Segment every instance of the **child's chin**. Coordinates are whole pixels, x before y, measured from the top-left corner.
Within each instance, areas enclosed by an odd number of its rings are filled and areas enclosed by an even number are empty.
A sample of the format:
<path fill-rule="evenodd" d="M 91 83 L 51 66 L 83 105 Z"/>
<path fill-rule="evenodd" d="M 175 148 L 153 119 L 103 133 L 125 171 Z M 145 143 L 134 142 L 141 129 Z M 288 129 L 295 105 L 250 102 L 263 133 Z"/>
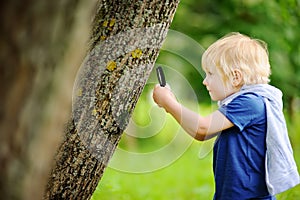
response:
<path fill-rule="evenodd" d="M 217 101 L 219 100 L 215 97 L 211 95 L 210 96 L 212 101 Z"/>
<path fill-rule="evenodd" d="M 221 101 L 223 99 L 217 98 L 211 98 L 212 101 Z"/>

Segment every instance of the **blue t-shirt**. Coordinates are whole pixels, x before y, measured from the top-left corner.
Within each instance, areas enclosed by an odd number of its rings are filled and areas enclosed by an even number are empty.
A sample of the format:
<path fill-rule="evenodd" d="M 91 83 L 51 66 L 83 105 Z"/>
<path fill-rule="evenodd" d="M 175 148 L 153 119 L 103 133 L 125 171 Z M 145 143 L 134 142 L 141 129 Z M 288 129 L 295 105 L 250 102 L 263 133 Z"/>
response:
<path fill-rule="evenodd" d="M 215 179 L 216 189 L 214 199 L 217 200 L 229 200 L 256 199 L 266 197 L 262 199 L 272 199 L 275 197 L 269 196 L 265 180 L 265 163 L 266 141 L 266 112 L 263 98 L 253 93 L 247 93 L 239 96 L 234 99 L 227 105 L 220 107 L 219 111 L 225 115 L 234 125 L 234 126 L 226 130 L 223 130 L 216 140 L 214 147 L 213 167 Z"/>

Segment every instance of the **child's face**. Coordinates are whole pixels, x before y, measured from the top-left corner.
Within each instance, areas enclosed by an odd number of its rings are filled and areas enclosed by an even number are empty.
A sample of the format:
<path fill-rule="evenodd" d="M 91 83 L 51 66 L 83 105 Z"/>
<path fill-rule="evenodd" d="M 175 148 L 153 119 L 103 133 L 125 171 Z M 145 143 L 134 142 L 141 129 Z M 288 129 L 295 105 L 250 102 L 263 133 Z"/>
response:
<path fill-rule="evenodd" d="M 215 101 L 223 100 L 223 99 L 232 94 L 238 91 L 237 90 L 237 89 L 230 84 L 226 84 L 224 83 L 222 78 L 216 70 L 215 68 L 211 68 L 206 71 L 206 76 L 204 80 L 203 79 L 203 83 L 206 87 L 212 100 Z"/>

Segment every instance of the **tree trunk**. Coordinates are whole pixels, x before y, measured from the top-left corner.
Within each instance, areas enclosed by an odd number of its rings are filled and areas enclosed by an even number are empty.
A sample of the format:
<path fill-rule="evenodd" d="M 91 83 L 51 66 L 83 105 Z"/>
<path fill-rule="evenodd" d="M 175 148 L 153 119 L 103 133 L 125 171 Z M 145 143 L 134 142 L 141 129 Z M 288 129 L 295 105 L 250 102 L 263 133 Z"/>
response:
<path fill-rule="evenodd" d="M 62 134 L 71 109 L 71 92 L 76 71 L 84 56 L 87 40 L 88 40 L 92 9 L 96 1 L 72 0 L 43 1 L 37 0 L 5 0 L 0 2 L 0 34 L 1 38 L 0 43 L 0 91 L 1 95 L 0 102 L 0 187 L 1 199 L 41 199 L 42 197 L 56 149 L 63 139 Z"/>
<path fill-rule="evenodd" d="M 119 141 L 139 97 L 157 58 L 160 49 L 180 0 L 147 0 L 143 1 L 133 0 L 117 0 L 111 1 L 99 0 L 97 10 L 93 23 L 89 51 L 78 73 L 73 92 L 73 99 L 72 118 L 66 131 L 66 136 L 57 153 L 54 166 L 49 179 L 44 198 L 49 199 L 89 199 L 93 193 Z"/>

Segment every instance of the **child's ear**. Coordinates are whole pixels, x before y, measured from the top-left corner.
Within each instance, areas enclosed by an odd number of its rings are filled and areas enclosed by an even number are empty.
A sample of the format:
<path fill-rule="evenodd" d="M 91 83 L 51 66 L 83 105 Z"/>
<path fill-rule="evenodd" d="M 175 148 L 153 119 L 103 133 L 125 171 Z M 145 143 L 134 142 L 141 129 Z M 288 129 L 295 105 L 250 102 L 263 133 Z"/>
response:
<path fill-rule="evenodd" d="M 233 81 L 232 79 L 233 86 L 234 86 L 236 87 L 241 85 L 243 80 L 243 76 L 242 72 L 238 69 L 234 69 L 233 74 Z"/>

